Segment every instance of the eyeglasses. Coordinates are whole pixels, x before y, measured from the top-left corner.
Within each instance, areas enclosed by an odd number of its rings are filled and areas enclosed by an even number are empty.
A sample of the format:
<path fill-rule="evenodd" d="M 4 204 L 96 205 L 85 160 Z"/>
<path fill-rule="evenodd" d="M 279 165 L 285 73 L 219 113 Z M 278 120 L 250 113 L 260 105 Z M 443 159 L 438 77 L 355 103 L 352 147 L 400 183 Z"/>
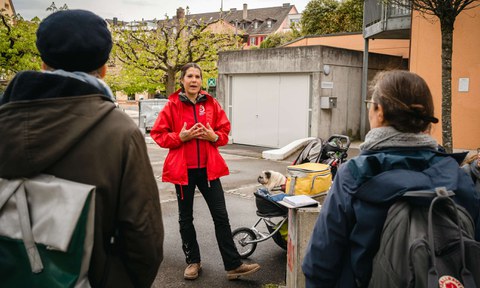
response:
<path fill-rule="evenodd" d="M 370 99 L 371 100 L 365 100 L 365 102 L 367 110 L 369 110 L 372 105 L 373 104 L 377 104 L 377 103 Z"/>

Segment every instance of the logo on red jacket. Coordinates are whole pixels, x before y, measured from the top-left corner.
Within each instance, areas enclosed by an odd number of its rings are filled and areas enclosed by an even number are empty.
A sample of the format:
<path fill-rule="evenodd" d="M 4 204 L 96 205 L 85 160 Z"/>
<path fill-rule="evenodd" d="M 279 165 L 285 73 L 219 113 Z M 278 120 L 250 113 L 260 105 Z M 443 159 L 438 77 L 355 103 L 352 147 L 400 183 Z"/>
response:
<path fill-rule="evenodd" d="M 205 115 L 205 107 L 202 105 L 200 105 L 199 110 L 199 115 L 201 116 Z"/>
<path fill-rule="evenodd" d="M 464 288 L 460 281 L 453 277 L 448 275 L 446 276 L 442 276 L 439 280 L 439 288 Z"/>

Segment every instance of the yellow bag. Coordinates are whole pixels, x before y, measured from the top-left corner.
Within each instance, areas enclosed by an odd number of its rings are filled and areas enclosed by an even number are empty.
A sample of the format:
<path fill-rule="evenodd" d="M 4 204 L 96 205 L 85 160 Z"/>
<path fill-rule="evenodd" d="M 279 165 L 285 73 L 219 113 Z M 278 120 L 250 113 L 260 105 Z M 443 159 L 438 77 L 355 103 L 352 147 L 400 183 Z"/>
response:
<path fill-rule="evenodd" d="M 287 167 L 287 172 L 286 193 L 293 195 L 317 195 L 328 190 L 330 188 L 332 181 L 332 176 L 330 166 L 326 164 L 316 163 L 306 163 Z"/>

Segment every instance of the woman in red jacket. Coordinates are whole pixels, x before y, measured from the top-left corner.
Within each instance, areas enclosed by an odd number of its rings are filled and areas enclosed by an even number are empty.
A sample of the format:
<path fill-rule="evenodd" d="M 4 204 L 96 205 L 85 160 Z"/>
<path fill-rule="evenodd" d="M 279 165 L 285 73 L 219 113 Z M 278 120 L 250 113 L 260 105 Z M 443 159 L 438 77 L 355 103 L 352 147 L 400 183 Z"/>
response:
<path fill-rule="evenodd" d="M 184 273 L 184 279 L 193 280 L 197 278 L 201 269 L 201 258 L 195 230 L 193 223 L 193 205 L 195 186 L 199 189 L 206 201 L 215 224 L 215 233 L 228 279 L 232 280 L 257 271 L 261 268 L 258 264 L 242 264 L 240 257 L 233 241 L 225 201 L 224 192 L 219 178 L 229 174 L 228 168 L 217 147 L 228 144 L 228 135 L 230 131 L 230 123 L 224 111 L 214 98 L 201 89 L 202 83 L 202 70 L 196 63 L 188 63 L 182 68 L 180 77 L 181 89 L 169 96 L 169 100 L 159 115 L 151 131 L 151 138 L 162 147 L 170 149 L 164 164 L 162 181 L 174 183 L 178 201 L 180 230 L 182 241 L 182 247 L 185 254 L 187 266 Z"/>

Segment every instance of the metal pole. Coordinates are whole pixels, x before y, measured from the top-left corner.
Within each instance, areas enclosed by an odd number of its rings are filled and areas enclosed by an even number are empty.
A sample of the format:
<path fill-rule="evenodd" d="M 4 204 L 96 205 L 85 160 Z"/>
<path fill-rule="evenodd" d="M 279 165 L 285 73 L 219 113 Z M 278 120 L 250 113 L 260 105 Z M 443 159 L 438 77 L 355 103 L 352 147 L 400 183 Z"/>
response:
<path fill-rule="evenodd" d="M 361 92 L 361 108 L 360 115 L 361 119 L 360 124 L 360 137 L 363 141 L 367 132 L 366 123 L 367 114 L 366 105 L 364 105 L 367 95 L 368 71 L 368 60 L 369 40 L 366 36 L 366 32 L 367 10 L 367 1 L 364 1 L 363 6 L 363 34 L 364 40 L 363 63 L 362 69 Z"/>
<path fill-rule="evenodd" d="M 367 114 L 366 105 L 362 105 L 364 104 L 367 96 L 368 70 L 368 63 L 369 43 L 369 39 L 365 37 L 363 56 L 362 80 L 361 87 L 361 115 L 360 130 L 360 134 L 361 140 L 364 140 L 367 128 L 366 126 L 366 122 Z"/>

